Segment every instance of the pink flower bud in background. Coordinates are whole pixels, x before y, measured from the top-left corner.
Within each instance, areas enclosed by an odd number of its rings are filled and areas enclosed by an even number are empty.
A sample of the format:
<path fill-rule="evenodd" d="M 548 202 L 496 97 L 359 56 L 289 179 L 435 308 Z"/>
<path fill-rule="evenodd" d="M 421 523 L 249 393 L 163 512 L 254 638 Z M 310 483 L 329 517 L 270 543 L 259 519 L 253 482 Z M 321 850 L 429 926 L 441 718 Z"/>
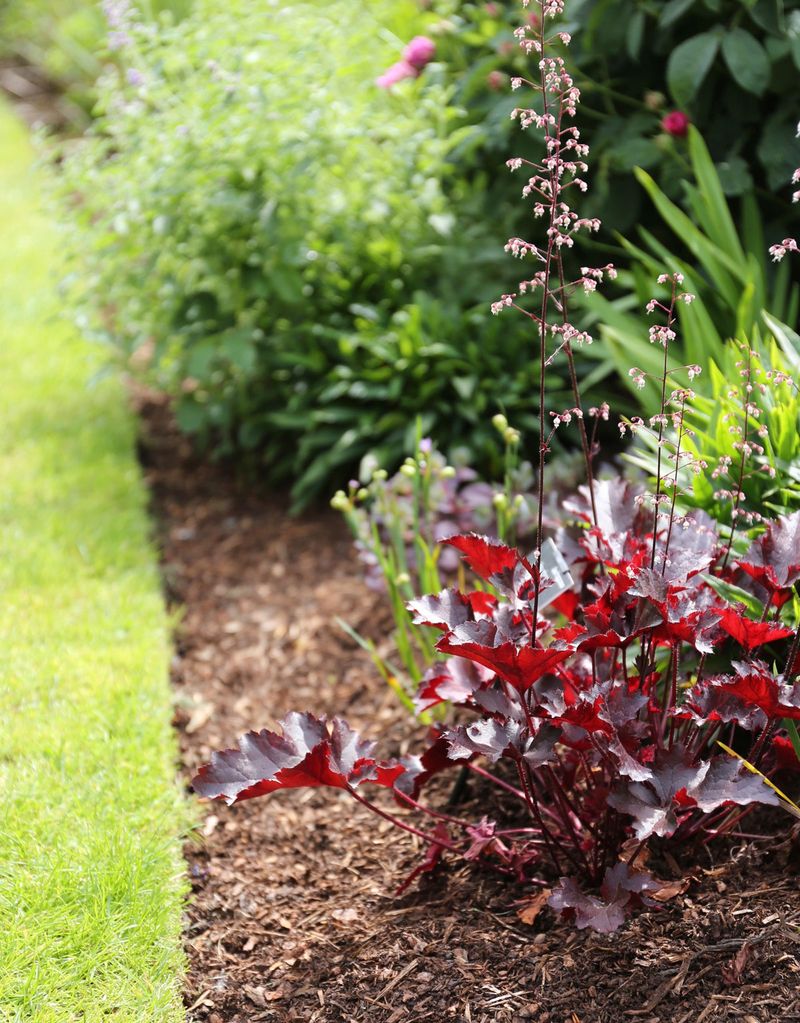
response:
<path fill-rule="evenodd" d="M 499 9 L 496 3 L 492 2 L 487 2 L 484 7 L 485 13 L 490 17 L 495 17 L 499 14 Z"/>
<path fill-rule="evenodd" d="M 406 60 L 400 60 L 385 71 L 381 76 L 376 79 L 376 85 L 384 89 L 388 89 L 404 79 L 417 77 L 419 73 L 418 69 Z"/>
<path fill-rule="evenodd" d="M 669 135 L 682 138 L 687 136 L 690 122 L 688 115 L 681 111 L 673 111 L 664 116 L 661 122 L 662 129 Z"/>
<path fill-rule="evenodd" d="M 487 76 L 487 84 L 491 90 L 498 91 L 505 87 L 508 80 L 508 76 L 499 70 L 492 70 Z"/>
<path fill-rule="evenodd" d="M 403 52 L 403 60 L 418 70 L 422 70 L 433 58 L 436 49 L 435 44 L 432 40 L 424 36 L 416 36 L 408 43 Z"/>

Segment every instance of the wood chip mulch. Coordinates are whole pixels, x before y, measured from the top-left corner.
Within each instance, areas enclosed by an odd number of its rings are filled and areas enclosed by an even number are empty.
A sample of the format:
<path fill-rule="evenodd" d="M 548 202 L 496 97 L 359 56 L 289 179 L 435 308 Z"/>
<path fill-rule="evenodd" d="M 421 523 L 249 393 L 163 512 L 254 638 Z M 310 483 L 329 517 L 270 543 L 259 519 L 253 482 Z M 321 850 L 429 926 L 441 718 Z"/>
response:
<path fill-rule="evenodd" d="M 193 891 L 186 921 L 188 1019 L 194 1023 L 510 1023 L 702 1023 L 800 1023 L 800 863 L 789 817 L 750 818 L 750 828 L 772 827 L 771 839 L 731 842 L 691 864 L 692 887 L 658 912 L 641 913 L 612 937 L 576 931 L 545 910 L 530 927 L 519 919 L 514 901 L 525 895 L 480 871 L 447 867 L 398 899 L 392 893 L 420 856 L 409 836 L 399 835 L 342 794 L 318 791 L 287 793 L 237 806 L 204 805 L 201 830 L 185 851 Z M 199 460 L 176 433 L 163 403 L 141 394 L 143 464 L 153 497 L 168 598 L 181 611 L 173 667 L 177 715 L 186 781 L 214 748 L 231 745 L 248 728 L 272 727 L 288 709 L 343 714 L 390 755 L 406 749 L 416 730 L 365 656 L 336 624 L 336 615 L 379 642 L 391 623 L 381 599 L 366 589 L 343 523 L 328 510 L 290 519 L 284 500 L 237 488 L 233 474 Z"/>

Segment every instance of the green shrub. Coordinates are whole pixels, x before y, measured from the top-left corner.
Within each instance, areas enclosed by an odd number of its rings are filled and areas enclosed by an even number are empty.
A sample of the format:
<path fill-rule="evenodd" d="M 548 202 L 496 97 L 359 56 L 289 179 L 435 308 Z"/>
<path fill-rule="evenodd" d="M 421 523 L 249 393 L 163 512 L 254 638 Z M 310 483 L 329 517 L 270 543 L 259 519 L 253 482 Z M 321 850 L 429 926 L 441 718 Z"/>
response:
<path fill-rule="evenodd" d="M 664 272 L 683 274 L 686 290 L 696 296 L 691 305 L 680 305 L 678 315 L 681 329 L 672 349 L 671 366 L 714 364 L 725 371 L 732 367 L 731 338 L 747 344 L 757 332 L 774 333 L 775 324 L 795 323 L 800 309 L 800 286 L 791 279 L 791 260 L 776 267 L 769 261 L 768 246 L 753 195 L 743 197 L 741 225 L 736 221 L 705 143 L 696 129 L 690 129 L 688 142 L 689 180 L 684 182 L 686 212 L 670 200 L 647 173 L 637 168 L 637 177 L 661 220 L 664 243 L 647 230 L 639 229 L 640 244 L 622 239 L 629 269 L 619 274 L 622 296 L 611 300 L 599 294 L 586 307 L 586 315 L 603 340 L 603 350 L 614 362 L 616 370 L 646 415 L 652 415 L 660 409 L 660 389 L 657 382 L 663 356 L 642 329 L 641 311 L 654 293 L 663 298 L 664 289 L 654 288 L 654 281 Z M 696 378 L 692 387 L 703 394 L 713 385 L 710 375 L 705 373 Z M 628 371 L 634 366 L 645 373 L 645 384 L 641 391 Z"/>
<path fill-rule="evenodd" d="M 373 81 L 417 26 L 414 4 L 378 2 L 354 19 L 354 3 L 276 5 L 204 0 L 184 23 L 156 33 L 141 26 L 126 54 L 127 72 L 108 76 L 101 89 L 101 116 L 88 141 L 65 159 L 63 188 L 78 220 L 84 321 L 119 353 L 149 364 L 150 378 L 177 394 L 180 425 L 224 454 L 247 452 L 274 477 L 298 480 L 294 495 L 301 502 L 351 475 L 368 452 L 390 467 L 406 455 L 417 415 L 446 451 L 459 442 L 472 445 L 484 467 L 499 455 L 490 421 L 497 399 L 527 434 L 536 428 L 528 407 L 535 382 L 529 328 L 497 322 L 488 309 L 500 274 L 491 267 L 503 257 L 480 197 L 454 177 L 448 158 L 461 137 L 445 91 L 408 81 L 387 95 Z"/>
<path fill-rule="evenodd" d="M 39 68 L 72 102 L 71 112 L 76 120 L 90 114 L 96 98 L 95 84 L 110 56 L 107 44 L 107 22 L 100 0 L 0 0 L 0 58 L 17 57 Z M 147 18 L 154 19 L 166 13 L 171 17 L 180 18 L 187 13 L 191 0 L 146 0 L 136 5 Z"/>
<path fill-rule="evenodd" d="M 780 190 L 800 161 L 800 142 L 795 138 L 797 78 L 800 71 L 800 0 L 573 0 L 561 28 L 575 34 L 570 49 L 587 119 L 592 118 L 592 213 L 601 217 L 606 227 L 626 231 L 636 223 L 656 224 L 641 194 L 629 188 L 633 167 L 645 167 L 669 195 L 678 196 L 685 173 L 684 140 L 661 130 L 663 116 L 676 109 L 687 114 L 707 140 L 728 196 L 740 196 L 755 186 L 766 190 L 761 198 L 762 216 L 784 226 L 797 222 L 797 212 L 766 194 Z M 463 150 L 476 172 L 491 170 L 509 152 L 511 125 L 508 114 L 517 101 L 508 95 L 508 76 L 528 73 L 511 32 L 520 22 L 519 5 L 501 0 L 432 0 L 426 30 L 436 38 L 437 54 L 456 90 L 455 101 L 465 108 L 474 131 Z M 514 154 L 523 142 L 514 138 Z"/>

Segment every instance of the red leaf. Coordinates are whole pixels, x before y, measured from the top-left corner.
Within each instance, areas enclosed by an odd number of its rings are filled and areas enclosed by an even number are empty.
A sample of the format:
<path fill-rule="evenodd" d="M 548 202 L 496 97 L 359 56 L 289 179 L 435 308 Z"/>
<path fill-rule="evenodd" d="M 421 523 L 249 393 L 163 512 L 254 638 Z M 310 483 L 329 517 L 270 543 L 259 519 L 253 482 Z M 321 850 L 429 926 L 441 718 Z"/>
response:
<path fill-rule="evenodd" d="M 759 622 L 753 621 L 731 607 L 727 607 L 718 621 L 723 630 L 745 649 L 749 651 L 767 643 L 786 638 L 791 635 L 793 630 L 782 626 L 777 626 L 769 622 Z"/>
<path fill-rule="evenodd" d="M 560 640 L 545 648 L 532 647 L 528 645 L 519 648 L 509 640 L 492 646 L 491 642 L 501 638 L 496 628 L 487 622 L 481 630 L 470 629 L 469 625 L 458 627 L 441 638 L 437 644 L 438 650 L 472 660 L 490 669 L 521 693 L 525 692 L 540 678 L 573 654 L 574 648 Z M 491 641 L 486 643 L 476 641 L 477 637 Z"/>
<path fill-rule="evenodd" d="M 741 721 L 756 709 L 763 711 L 769 718 L 782 717 L 800 719 L 800 683 L 787 684 L 770 672 L 762 662 L 733 663 L 737 674 L 708 680 L 698 688 L 696 701 L 694 690 L 688 691 L 687 700 L 690 706 L 694 703 L 700 710 L 711 705 L 705 689 L 719 689 L 713 708 L 721 720 L 725 720 L 722 708 L 727 705 L 728 720 L 734 719 Z M 735 704 L 722 702 L 737 699 L 741 707 L 741 712 L 735 712 Z"/>
<path fill-rule="evenodd" d="M 402 764 L 376 761 L 372 755 L 374 743 L 364 741 L 339 718 L 329 723 L 308 713 L 290 712 L 281 723 L 281 734 L 265 730 L 247 733 L 239 741 L 239 748 L 213 752 L 210 763 L 201 767 L 191 784 L 199 795 L 210 799 L 222 799 L 231 804 L 286 788 L 317 787 L 354 788 L 365 781 L 391 788 L 405 769 Z"/>
<path fill-rule="evenodd" d="M 495 676 L 491 671 L 476 663 L 460 657 L 452 657 L 445 663 L 434 664 L 426 673 L 414 698 L 414 705 L 417 712 L 424 711 L 444 702 L 450 702 L 461 705 L 468 701 L 475 692 Z"/>
<path fill-rule="evenodd" d="M 424 784 L 433 776 L 443 771 L 454 767 L 460 761 L 450 756 L 449 743 L 444 734 L 438 734 L 430 745 L 420 757 L 412 753 L 402 758 L 401 762 L 404 772 L 398 779 L 396 788 L 415 799 Z M 402 803 L 401 797 L 396 796 L 397 801 Z"/>
<path fill-rule="evenodd" d="M 464 555 L 467 562 L 474 572 L 480 577 L 487 580 L 493 575 L 515 567 L 520 559 L 519 552 L 497 541 L 474 533 L 452 536 L 441 541 L 460 550 Z"/>
<path fill-rule="evenodd" d="M 776 736 L 773 741 L 773 750 L 775 758 L 775 768 L 778 770 L 786 770 L 794 772 L 800 771 L 800 760 L 790 739 L 784 736 Z"/>

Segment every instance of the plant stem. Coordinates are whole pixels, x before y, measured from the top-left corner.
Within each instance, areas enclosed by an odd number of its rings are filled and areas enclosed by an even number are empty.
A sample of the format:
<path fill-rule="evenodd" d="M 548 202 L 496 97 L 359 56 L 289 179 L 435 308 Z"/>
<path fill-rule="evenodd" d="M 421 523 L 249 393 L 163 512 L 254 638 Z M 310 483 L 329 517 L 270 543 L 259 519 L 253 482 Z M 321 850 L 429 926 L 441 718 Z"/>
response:
<path fill-rule="evenodd" d="M 420 838 L 431 845 L 439 845 L 451 851 L 461 855 L 461 850 L 453 843 L 445 839 L 432 835 L 410 825 L 379 807 L 363 797 L 354 789 L 348 786 L 346 790 L 354 799 L 379 816 L 401 829 Z"/>

